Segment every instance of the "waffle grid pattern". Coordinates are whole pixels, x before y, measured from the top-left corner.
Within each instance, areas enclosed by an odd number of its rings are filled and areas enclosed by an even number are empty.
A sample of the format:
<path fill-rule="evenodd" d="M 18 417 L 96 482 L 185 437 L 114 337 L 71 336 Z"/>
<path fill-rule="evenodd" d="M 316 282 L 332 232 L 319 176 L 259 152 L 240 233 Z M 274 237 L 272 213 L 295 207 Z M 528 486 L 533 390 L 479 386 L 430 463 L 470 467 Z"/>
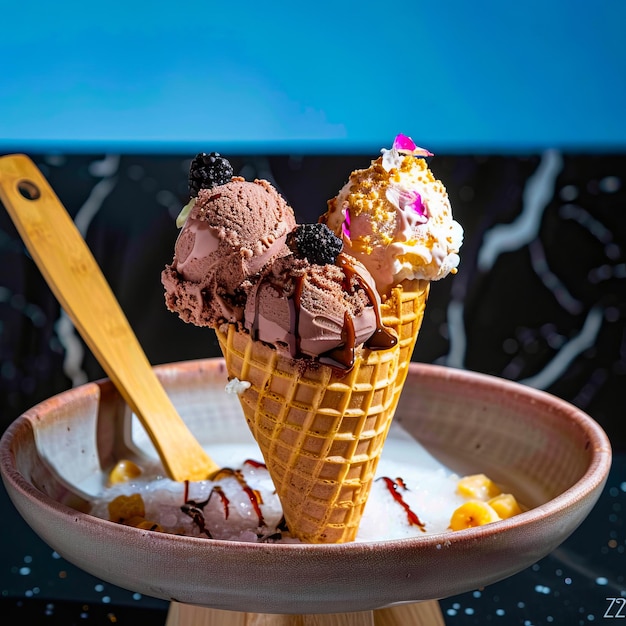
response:
<path fill-rule="evenodd" d="M 251 386 L 240 397 L 246 420 L 261 449 L 280 498 L 289 529 L 303 541 L 333 543 L 354 540 L 369 493 L 385 438 L 399 398 L 408 367 L 401 359 L 408 354 L 409 359 L 423 313 L 427 290 L 426 286 L 417 292 L 397 291 L 382 308 L 383 321 L 398 332 L 400 340 L 394 349 L 379 351 L 363 350 L 350 372 L 343 372 L 317 364 L 309 366 L 281 355 L 274 349 L 229 326 L 216 332 L 225 358 L 229 376 L 250 382 Z"/>
<path fill-rule="evenodd" d="M 382 306 L 382 316 L 384 325 L 388 328 L 395 330 L 398 336 L 399 352 L 399 367 L 395 382 L 396 406 L 398 401 L 405 381 L 408 374 L 408 368 L 422 322 L 429 291 L 430 283 L 424 280 L 404 281 L 403 288 L 394 290 L 391 296 Z"/>

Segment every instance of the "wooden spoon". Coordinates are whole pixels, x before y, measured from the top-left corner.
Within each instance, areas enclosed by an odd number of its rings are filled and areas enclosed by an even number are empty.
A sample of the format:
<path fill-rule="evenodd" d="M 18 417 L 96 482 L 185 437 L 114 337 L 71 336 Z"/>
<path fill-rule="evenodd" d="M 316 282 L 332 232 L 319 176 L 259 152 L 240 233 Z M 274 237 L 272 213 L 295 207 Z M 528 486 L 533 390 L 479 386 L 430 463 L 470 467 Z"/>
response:
<path fill-rule="evenodd" d="M 205 479 L 219 469 L 190 432 L 178 414 L 154 372 L 115 297 L 94 258 L 72 220 L 35 164 L 26 155 L 10 155 L 0 158 L 0 197 L 26 246 L 52 291 L 109 377 L 142 423 L 154 445 L 169 476 L 176 481 Z"/>

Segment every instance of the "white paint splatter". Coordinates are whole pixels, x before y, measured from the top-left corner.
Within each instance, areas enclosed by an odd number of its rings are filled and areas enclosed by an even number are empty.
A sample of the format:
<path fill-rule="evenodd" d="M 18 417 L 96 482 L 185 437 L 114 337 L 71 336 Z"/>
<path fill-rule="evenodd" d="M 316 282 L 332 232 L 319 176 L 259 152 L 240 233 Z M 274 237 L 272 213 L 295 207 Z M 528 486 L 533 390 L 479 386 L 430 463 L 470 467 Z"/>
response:
<path fill-rule="evenodd" d="M 464 305 L 462 301 L 458 300 L 452 300 L 449 304 L 447 311 L 449 340 L 449 350 L 445 360 L 445 364 L 450 367 L 463 368 L 465 361 L 467 345 L 467 341 L 466 330 L 464 320 Z"/>
<path fill-rule="evenodd" d="M 92 176 L 97 177 L 107 178 L 115 175 L 119 169 L 120 157 L 119 155 L 106 155 L 103 159 L 92 162 L 89 166 L 88 171 Z"/>
<path fill-rule="evenodd" d="M 532 268 L 543 283 L 552 293 L 560 305 L 568 312 L 573 315 L 577 315 L 581 313 L 583 309 L 583 303 L 574 297 L 557 275 L 552 272 L 547 261 L 542 243 L 539 239 L 534 239 L 529 245 L 529 249 Z"/>
<path fill-rule="evenodd" d="M 117 183 L 116 178 L 104 178 L 97 183 L 92 189 L 89 195 L 77 213 L 74 220 L 76 226 L 83 237 L 85 237 L 89 226 L 100 209 L 104 201 L 112 191 Z"/>
<path fill-rule="evenodd" d="M 559 152 L 554 150 L 549 150 L 544 153 L 538 168 L 527 182 L 523 195 L 523 205 L 522 212 L 516 220 L 509 224 L 499 224 L 486 232 L 483 243 L 478 256 L 478 269 L 485 272 L 491 269 L 500 254 L 521 248 L 531 242 L 538 234 L 542 215 L 547 205 L 554 195 L 556 179 L 562 167 L 562 158 Z"/>
<path fill-rule="evenodd" d="M 85 383 L 89 380 L 82 366 L 84 352 L 84 348 L 79 338 L 71 321 L 63 309 L 59 318 L 54 326 L 57 337 L 64 349 L 63 372 L 71 380 L 73 388 Z"/>
<path fill-rule="evenodd" d="M 557 380 L 576 357 L 594 345 L 602 325 L 604 314 L 602 307 L 596 306 L 589 311 L 582 328 L 578 334 L 570 340 L 566 342 L 554 357 L 543 369 L 535 375 L 519 381 L 523 384 L 540 389 L 545 389 Z"/>
<path fill-rule="evenodd" d="M 119 166 L 120 157 L 112 155 L 90 164 L 89 171 L 93 176 L 106 176 L 94 185 L 89 195 L 75 216 L 74 222 L 81 235 L 85 237 L 90 224 L 101 208 L 105 200 L 115 187 L 117 180 L 115 175 Z M 60 343 L 64 349 L 63 370 L 75 387 L 88 381 L 88 377 L 83 367 L 84 347 L 73 324 L 65 312 L 61 309 L 60 317 L 55 324 L 55 330 Z"/>

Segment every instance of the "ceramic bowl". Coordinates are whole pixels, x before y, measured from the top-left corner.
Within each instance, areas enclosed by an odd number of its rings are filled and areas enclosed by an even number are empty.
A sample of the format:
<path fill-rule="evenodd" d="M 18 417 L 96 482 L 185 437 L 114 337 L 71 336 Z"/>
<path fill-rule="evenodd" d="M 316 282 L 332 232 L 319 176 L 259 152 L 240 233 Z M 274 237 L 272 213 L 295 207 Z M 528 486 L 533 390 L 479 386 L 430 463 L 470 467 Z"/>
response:
<path fill-rule="evenodd" d="M 587 414 L 548 394 L 498 378 L 436 366 L 412 364 L 395 420 L 435 456 L 459 474 L 483 472 L 509 486 L 530 509 L 518 516 L 477 528 L 408 539 L 338 545 L 252 544 L 169 535 L 123 526 L 88 515 L 86 499 L 77 494 L 76 485 L 84 490 L 119 458 L 152 452 L 113 385 L 108 381 L 87 384 L 44 401 L 17 419 L 4 434 L 0 446 L 1 474 L 13 503 L 33 530 L 65 559 L 103 580 L 154 597 L 221 609 L 262 613 L 327 613 L 371 610 L 401 602 L 437 599 L 482 587 L 520 571 L 548 554 L 572 533 L 593 507 L 607 478 L 611 457 L 610 445 L 602 429 Z M 227 376 L 221 358 L 159 366 L 157 372 L 186 423 L 210 452 L 224 442 L 234 442 L 250 438 L 236 397 L 223 392 Z"/>

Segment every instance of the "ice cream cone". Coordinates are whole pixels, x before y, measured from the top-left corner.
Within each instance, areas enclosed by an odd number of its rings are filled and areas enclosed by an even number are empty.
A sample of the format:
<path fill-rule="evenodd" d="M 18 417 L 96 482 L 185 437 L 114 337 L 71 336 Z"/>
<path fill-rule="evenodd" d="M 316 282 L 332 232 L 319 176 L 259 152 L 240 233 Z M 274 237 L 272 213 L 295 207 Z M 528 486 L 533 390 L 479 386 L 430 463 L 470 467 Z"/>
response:
<path fill-rule="evenodd" d="M 303 541 L 313 543 L 336 543 L 354 541 L 383 447 L 405 380 L 413 348 L 422 320 L 429 287 L 428 280 L 403 281 L 381 305 L 382 324 L 395 330 L 399 340 L 393 348 L 382 350 L 361 349 L 351 370 L 344 371 L 303 359 L 293 359 L 229 324 L 216 330 L 229 376 L 251 384 L 239 396 L 246 420 L 260 448 L 282 504 L 287 525 L 292 535 Z"/>
<path fill-rule="evenodd" d="M 464 231 L 454 220 L 445 186 L 433 176 L 425 159 L 432 153 L 418 147 L 407 135 L 400 135 L 366 169 L 354 171 L 316 224 L 297 224 L 294 211 L 268 182 L 237 177 L 228 161 L 216 153 L 199 153 L 191 162 L 189 177 L 190 199 L 176 222 L 181 226 L 173 261 L 161 272 L 168 308 L 190 323 L 215 328 L 230 377 L 247 383 L 236 387 L 246 420 L 261 449 L 281 502 L 290 534 L 306 542 L 327 543 L 354 541 L 386 437 L 400 397 L 424 311 L 430 283 L 456 271 Z M 396 332 L 398 341 L 393 345 L 390 329 Z"/>
<path fill-rule="evenodd" d="M 395 380 L 395 403 L 393 407 L 394 412 L 408 372 L 408 368 L 422 322 L 430 285 L 428 280 L 405 280 L 397 287 L 393 289 L 390 295 L 383 303 L 381 307 L 381 315 L 384 326 L 395 331 L 398 338 L 398 370 Z"/>

